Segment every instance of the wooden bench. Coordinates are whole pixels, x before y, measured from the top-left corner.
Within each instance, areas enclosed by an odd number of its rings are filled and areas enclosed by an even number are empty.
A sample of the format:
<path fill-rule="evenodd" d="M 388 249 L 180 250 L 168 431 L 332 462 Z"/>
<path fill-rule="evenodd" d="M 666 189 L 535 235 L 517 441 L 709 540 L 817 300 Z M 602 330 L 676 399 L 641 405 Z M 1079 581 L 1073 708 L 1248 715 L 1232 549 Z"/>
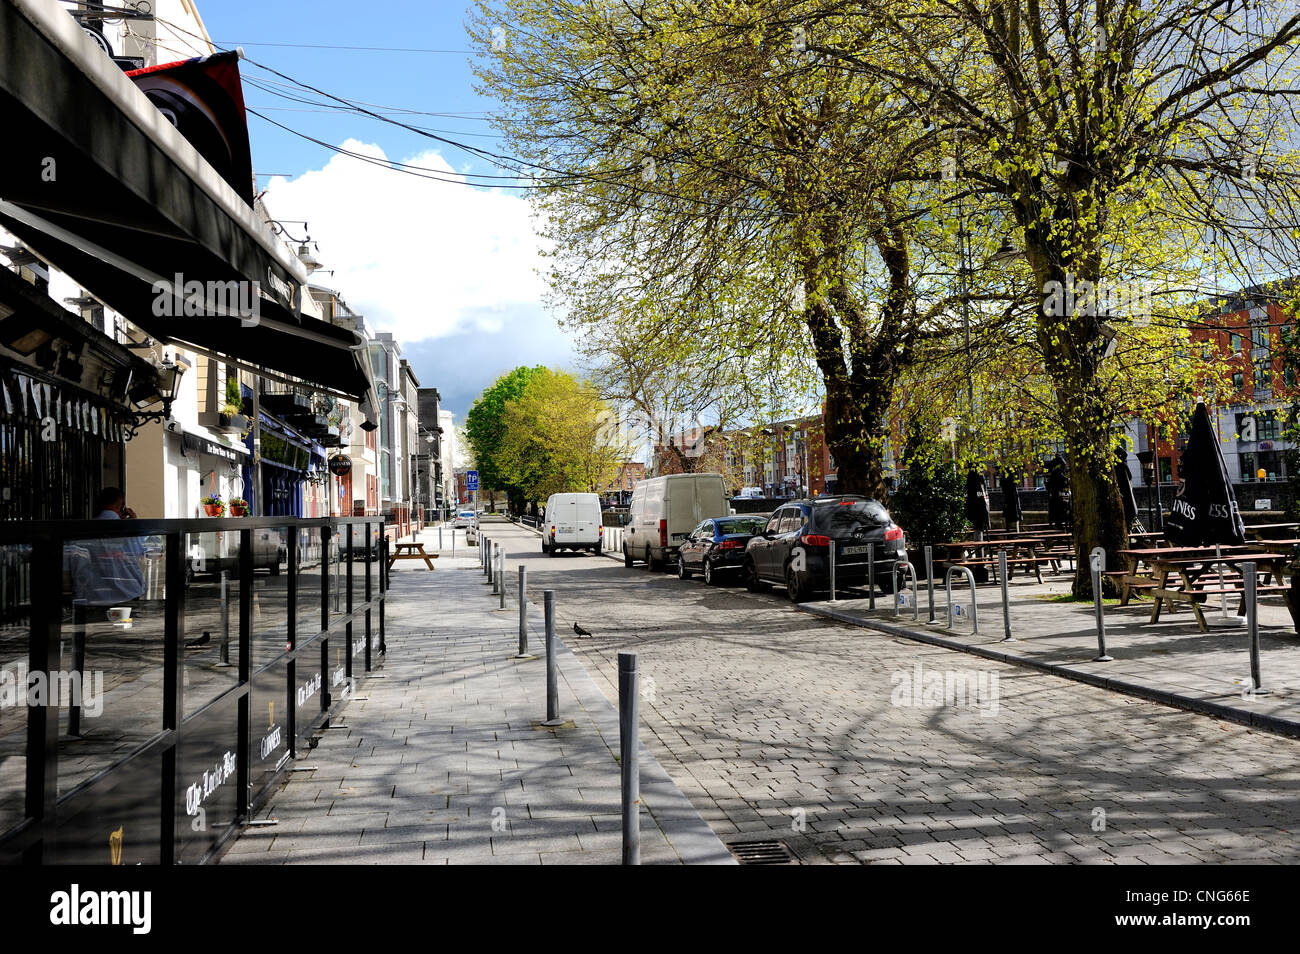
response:
<path fill-rule="evenodd" d="M 437 558 L 439 554 L 426 554 L 423 543 L 395 543 L 389 559 L 388 568 L 391 571 L 395 563 L 399 560 L 423 560 L 430 571 L 435 570 L 433 560 Z"/>

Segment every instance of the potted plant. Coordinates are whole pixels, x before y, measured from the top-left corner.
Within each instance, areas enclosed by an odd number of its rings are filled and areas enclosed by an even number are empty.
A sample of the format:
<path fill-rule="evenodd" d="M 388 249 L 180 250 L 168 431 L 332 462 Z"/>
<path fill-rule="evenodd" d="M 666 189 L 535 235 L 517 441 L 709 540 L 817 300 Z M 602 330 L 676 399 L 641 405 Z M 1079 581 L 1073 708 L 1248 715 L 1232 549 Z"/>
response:
<path fill-rule="evenodd" d="M 247 511 L 247 501 L 241 497 L 232 497 L 229 502 L 230 512 L 232 516 L 239 517 L 246 515 Z"/>
<path fill-rule="evenodd" d="M 247 419 L 243 412 L 243 399 L 237 375 L 229 374 L 226 380 L 225 401 L 218 411 L 219 426 L 224 430 L 230 433 L 242 433 L 247 429 L 248 423 Z"/>
<path fill-rule="evenodd" d="M 207 516 L 212 517 L 220 517 L 225 515 L 226 507 L 224 502 L 219 494 L 214 493 L 204 497 L 201 501 Z"/>

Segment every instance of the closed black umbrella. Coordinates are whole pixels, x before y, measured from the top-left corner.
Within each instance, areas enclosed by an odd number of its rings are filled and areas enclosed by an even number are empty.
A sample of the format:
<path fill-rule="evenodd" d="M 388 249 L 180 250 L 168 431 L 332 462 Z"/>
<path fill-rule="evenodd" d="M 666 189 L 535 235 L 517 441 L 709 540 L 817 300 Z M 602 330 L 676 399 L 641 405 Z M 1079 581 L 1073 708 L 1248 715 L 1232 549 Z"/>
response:
<path fill-rule="evenodd" d="M 1171 542 L 1185 546 L 1198 546 L 1220 544 L 1241 544 L 1245 542 L 1244 524 L 1238 509 L 1225 463 L 1205 405 L 1199 402 L 1193 414 L 1190 435 L 1180 459 L 1180 485 L 1165 525 L 1165 535 Z"/>
<path fill-rule="evenodd" d="M 1003 511 L 1005 526 L 1007 530 L 1015 530 L 1016 526 L 1023 518 L 1023 512 L 1019 495 L 1019 483 L 1014 474 L 1005 471 L 1001 474 L 1000 482 L 1003 498 Z"/>
<path fill-rule="evenodd" d="M 990 526 L 990 517 L 987 487 L 984 476 L 972 469 L 967 475 L 966 482 L 965 515 L 972 525 L 973 530 L 980 533 L 986 532 Z"/>
<path fill-rule="evenodd" d="M 1115 468 L 1115 474 L 1125 516 L 1126 528 L 1131 528 L 1137 517 L 1137 506 L 1133 488 L 1131 474 L 1127 462 L 1128 453 L 1126 448 L 1119 446 L 1116 450 L 1117 462 Z"/>

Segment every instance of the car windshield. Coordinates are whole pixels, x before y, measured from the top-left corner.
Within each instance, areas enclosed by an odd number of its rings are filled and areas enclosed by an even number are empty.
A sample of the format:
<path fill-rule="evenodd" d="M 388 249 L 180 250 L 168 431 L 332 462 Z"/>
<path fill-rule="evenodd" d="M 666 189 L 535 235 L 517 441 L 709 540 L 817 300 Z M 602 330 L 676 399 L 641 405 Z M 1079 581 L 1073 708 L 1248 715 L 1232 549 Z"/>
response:
<path fill-rule="evenodd" d="M 722 534 L 757 534 L 761 533 L 767 521 L 767 517 L 752 517 L 748 518 L 738 518 L 716 521 L 718 529 Z"/>
<path fill-rule="evenodd" d="M 889 513 L 878 501 L 872 500 L 828 503 L 815 509 L 817 526 L 825 530 L 852 533 L 887 526 L 891 521 Z"/>
<path fill-rule="evenodd" d="M 472 518 L 476 515 L 474 512 L 461 512 L 459 516 L 468 518 Z"/>

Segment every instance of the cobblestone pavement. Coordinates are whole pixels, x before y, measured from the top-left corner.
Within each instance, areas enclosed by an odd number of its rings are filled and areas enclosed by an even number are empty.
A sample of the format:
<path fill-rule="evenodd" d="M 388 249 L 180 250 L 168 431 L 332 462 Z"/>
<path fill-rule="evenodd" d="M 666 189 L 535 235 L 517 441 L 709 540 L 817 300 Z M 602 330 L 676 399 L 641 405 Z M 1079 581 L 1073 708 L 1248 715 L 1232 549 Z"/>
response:
<path fill-rule="evenodd" d="M 222 864 L 617 864 L 622 858 L 617 714 L 572 654 L 561 645 L 558 658 L 561 728 L 538 726 L 546 716 L 543 619 L 536 609 L 529 618 L 531 657 L 517 660 L 518 604 L 512 600 L 503 614 L 480 574 L 471 548 L 469 557 L 441 556 L 435 573 L 416 563 L 398 564 L 387 604 L 387 657 L 379 675 L 366 678 L 335 724 L 259 813 L 277 824 L 246 829 L 221 858 Z M 642 863 L 732 863 L 729 853 L 643 746 L 641 850 Z"/>
<path fill-rule="evenodd" d="M 570 644 L 607 695 L 614 698 L 614 661 L 619 650 L 638 650 L 643 682 L 643 737 L 665 768 L 724 841 L 779 839 L 803 862 L 936 863 L 977 862 L 1159 864 L 1182 863 L 1293 863 L 1300 859 L 1300 743 L 1033 671 L 818 619 L 794 611 L 781 595 L 751 595 L 738 588 L 717 589 L 582 554 L 542 557 L 536 534 L 499 524 L 484 529 L 506 547 L 509 572 L 522 560 L 529 568 L 531 592 L 554 588 L 562 633 L 578 622 L 594 636 Z M 948 705 L 927 704 L 933 676 L 967 676 L 972 696 L 948 691 Z"/>

